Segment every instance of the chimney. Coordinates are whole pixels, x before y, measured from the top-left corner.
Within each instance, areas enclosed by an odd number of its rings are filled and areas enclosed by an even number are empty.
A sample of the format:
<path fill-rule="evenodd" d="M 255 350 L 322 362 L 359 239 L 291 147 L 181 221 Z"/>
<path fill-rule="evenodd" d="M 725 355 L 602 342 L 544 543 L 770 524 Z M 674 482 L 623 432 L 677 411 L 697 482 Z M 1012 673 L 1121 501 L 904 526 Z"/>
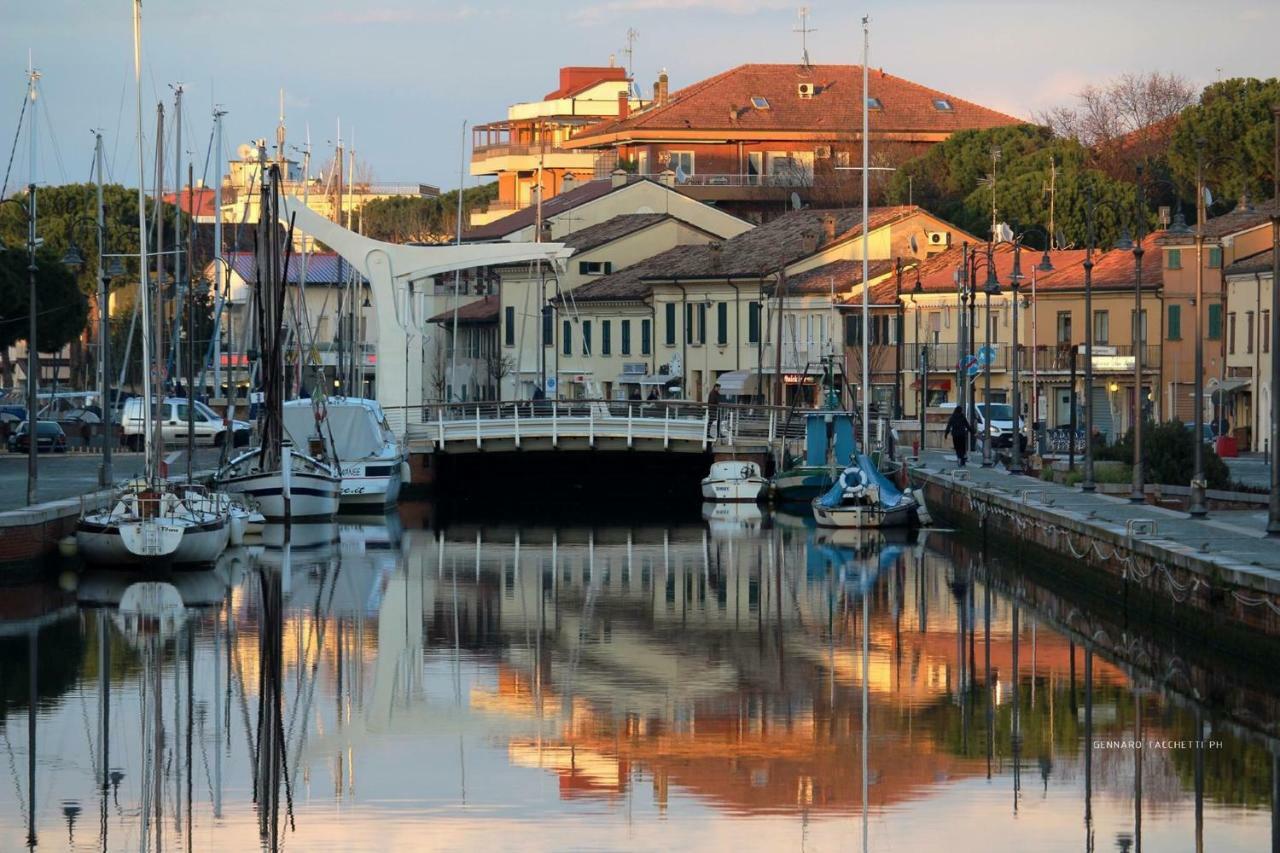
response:
<path fill-rule="evenodd" d="M 828 213 L 822 217 L 823 233 L 823 245 L 829 244 L 835 240 L 836 230 L 836 217 L 832 214 Z"/>
<path fill-rule="evenodd" d="M 561 193 L 567 193 L 575 188 L 577 180 L 573 172 L 566 172 L 563 176 L 561 183 Z"/>
<path fill-rule="evenodd" d="M 659 183 L 665 186 L 674 187 L 676 183 L 676 174 L 674 170 L 666 169 L 660 173 L 658 180 Z"/>
<path fill-rule="evenodd" d="M 666 103 L 668 99 L 668 88 L 669 78 L 665 69 L 659 73 L 657 81 L 654 88 L 655 92 L 654 99 L 657 105 L 662 105 Z"/>
<path fill-rule="evenodd" d="M 721 255 L 722 243 L 719 241 L 713 241 L 708 244 L 711 255 L 711 269 L 714 271 L 720 271 Z"/>
<path fill-rule="evenodd" d="M 625 91 L 619 91 L 617 98 L 617 110 L 619 120 L 623 120 L 629 117 L 630 108 L 629 99 L 629 94 Z"/>
<path fill-rule="evenodd" d="M 802 249 L 805 256 L 813 255 L 817 249 L 817 235 L 811 231 L 806 231 L 801 234 L 802 245 Z"/>
<path fill-rule="evenodd" d="M 618 168 L 611 173 L 612 187 L 616 188 L 626 185 L 628 181 L 628 174 L 625 170 Z"/>

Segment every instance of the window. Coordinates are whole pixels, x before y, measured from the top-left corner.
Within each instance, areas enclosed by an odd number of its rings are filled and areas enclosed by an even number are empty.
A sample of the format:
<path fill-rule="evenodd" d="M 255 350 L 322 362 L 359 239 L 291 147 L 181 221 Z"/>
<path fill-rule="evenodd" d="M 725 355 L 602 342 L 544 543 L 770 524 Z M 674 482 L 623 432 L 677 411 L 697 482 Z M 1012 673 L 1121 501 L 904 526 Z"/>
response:
<path fill-rule="evenodd" d="M 553 325 L 554 317 L 552 307 L 548 305 L 543 307 L 542 312 L 542 328 L 541 330 L 543 346 L 553 346 L 554 342 L 553 340 L 554 334 Z"/>
<path fill-rule="evenodd" d="M 1072 316 L 1070 311 L 1065 312 L 1058 312 L 1056 323 L 1057 337 L 1056 339 L 1059 345 L 1068 345 L 1072 343 Z"/>
<path fill-rule="evenodd" d="M 851 313 L 845 315 L 845 345 L 851 347 L 861 346 L 862 318 L 860 314 L 856 315 Z"/>
<path fill-rule="evenodd" d="M 582 333 L 582 354 L 590 357 L 592 348 L 592 321 L 588 320 L 581 321 Z"/>
<path fill-rule="evenodd" d="M 1166 268 L 1173 270 L 1181 269 L 1181 249 L 1168 249 L 1166 252 Z"/>
<path fill-rule="evenodd" d="M 1261 329 L 1260 333 L 1261 343 L 1261 352 L 1265 354 L 1270 352 L 1271 335 L 1270 322 L 1270 310 L 1263 310 L 1260 315 L 1261 321 Z"/>
<path fill-rule="evenodd" d="M 953 108 L 950 102 L 945 99 L 934 99 L 933 104 L 934 108 L 939 111 L 951 111 Z"/>
<path fill-rule="evenodd" d="M 1147 312 L 1144 308 L 1141 313 L 1140 329 L 1135 324 L 1135 312 L 1131 310 L 1131 333 L 1136 327 L 1138 330 L 1136 337 L 1135 343 L 1145 344 L 1148 340 L 1147 331 Z"/>
<path fill-rule="evenodd" d="M 626 356 L 631 354 L 631 321 L 626 319 L 620 320 L 620 351 L 621 355 Z"/>
<path fill-rule="evenodd" d="M 1255 314 L 1252 310 L 1246 313 L 1246 354 L 1252 354 L 1254 350 L 1254 332 L 1255 334 L 1254 319 Z"/>
<path fill-rule="evenodd" d="M 515 345 L 515 310 L 514 306 L 507 306 L 504 310 L 504 346 L 511 347 Z"/>
<path fill-rule="evenodd" d="M 665 342 L 667 347 L 674 347 L 676 343 L 676 315 L 677 307 L 675 303 L 667 303 L 665 307 L 665 323 L 666 327 Z"/>
<path fill-rule="evenodd" d="M 697 342 L 701 344 L 705 343 L 707 339 L 706 335 L 707 327 L 707 312 L 708 304 L 704 302 L 697 304 Z"/>
<path fill-rule="evenodd" d="M 728 306 L 726 302 L 719 302 L 717 305 L 717 342 L 718 346 L 727 346 L 728 342 Z"/>
<path fill-rule="evenodd" d="M 866 100 L 866 105 L 869 110 L 881 110 L 884 108 L 880 98 L 868 96 Z"/>
<path fill-rule="evenodd" d="M 1093 341 L 1095 345 L 1106 345 L 1109 341 L 1109 311 L 1103 310 L 1095 310 L 1093 321 Z"/>
<path fill-rule="evenodd" d="M 694 327 L 694 305 L 687 303 L 685 305 L 685 319 L 684 317 L 685 333 L 684 337 L 686 344 L 695 344 Z"/>
<path fill-rule="evenodd" d="M 847 150 L 838 150 L 834 152 L 835 164 L 837 168 L 847 168 L 851 167 L 851 153 Z"/>
<path fill-rule="evenodd" d="M 1208 267 L 1212 269 L 1220 268 L 1222 264 L 1222 249 L 1219 247 L 1210 247 L 1208 255 Z"/>
<path fill-rule="evenodd" d="M 1208 307 L 1208 333 L 1207 338 L 1213 340 L 1220 340 L 1222 335 L 1222 306 L 1219 304 L 1210 304 Z"/>
<path fill-rule="evenodd" d="M 761 323 L 761 303 L 757 301 L 750 301 L 748 307 L 748 344 L 758 344 L 760 341 Z"/>
<path fill-rule="evenodd" d="M 1171 340 L 1181 340 L 1181 326 L 1180 322 L 1181 318 L 1181 306 L 1177 305 L 1170 305 L 1168 312 L 1168 321 L 1167 338 Z"/>
<path fill-rule="evenodd" d="M 579 261 L 579 274 L 584 275 L 609 275 L 612 271 L 612 266 L 610 261 Z"/>
<path fill-rule="evenodd" d="M 764 96 L 753 96 L 751 99 L 752 106 L 757 109 L 769 109 L 770 107 L 769 101 Z"/>
<path fill-rule="evenodd" d="M 1231 311 L 1228 315 L 1228 352 L 1232 354 L 1236 353 L 1236 313 Z"/>
<path fill-rule="evenodd" d="M 570 356 L 573 354 L 572 347 L 572 333 L 571 335 L 572 326 L 570 320 L 563 320 L 562 335 L 563 340 L 562 347 L 562 351 L 565 356 Z"/>
<path fill-rule="evenodd" d="M 607 356 L 611 355 L 612 345 L 611 335 L 612 329 L 612 321 L 604 319 L 601 323 L 601 356 Z"/>
<path fill-rule="evenodd" d="M 647 355 L 651 354 L 651 322 L 648 318 L 641 321 L 641 355 Z"/>
<path fill-rule="evenodd" d="M 672 171 L 689 176 L 694 174 L 694 165 L 695 161 L 694 152 L 690 151 L 669 151 L 668 158 L 667 168 Z"/>

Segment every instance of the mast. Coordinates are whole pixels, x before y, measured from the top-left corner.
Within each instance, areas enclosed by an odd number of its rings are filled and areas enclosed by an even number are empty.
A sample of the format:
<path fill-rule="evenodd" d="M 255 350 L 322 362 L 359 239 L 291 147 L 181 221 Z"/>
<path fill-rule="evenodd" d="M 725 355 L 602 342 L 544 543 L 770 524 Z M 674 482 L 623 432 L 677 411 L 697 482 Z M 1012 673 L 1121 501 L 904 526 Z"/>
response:
<path fill-rule="evenodd" d="M 99 475 L 99 484 L 104 488 L 110 486 L 114 479 L 112 463 L 112 443 L 114 436 L 111 402 L 109 398 L 109 354 L 110 350 L 109 331 L 109 294 L 108 281 L 103 264 L 105 229 L 103 143 L 102 132 L 95 132 L 95 145 L 96 199 L 97 203 L 96 216 L 98 243 L 99 311 L 99 361 L 98 379 L 104 425 L 102 459 Z"/>
<path fill-rule="evenodd" d="M 223 282 L 225 275 L 222 248 L 222 173 L 221 169 L 222 135 L 222 118 L 224 111 L 215 109 L 213 114 L 215 133 L 215 186 L 214 260 L 216 304 L 214 313 L 215 321 L 213 336 L 213 358 L 215 397 L 221 392 L 222 384 L 221 357 L 221 322 L 225 304 Z"/>
<path fill-rule="evenodd" d="M 140 248 L 139 258 L 140 262 L 139 303 L 144 334 L 142 338 L 143 364 L 148 365 L 151 360 L 149 288 L 149 268 L 148 264 L 145 180 L 145 158 L 143 146 L 143 125 L 141 71 L 141 0 L 133 0 L 134 63 L 136 98 L 136 125 L 139 175 L 137 192 Z M 156 472 L 152 465 L 152 400 L 150 383 L 144 381 L 144 392 L 142 396 L 143 422 L 148 426 L 144 431 L 145 453 L 144 459 L 145 479 L 149 481 L 154 479 Z"/>
<path fill-rule="evenodd" d="M 157 235 L 156 258 L 157 274 L 153 323 L 153 329 L 143 325 L 143 341 L 151 334 L 155 334 L 151 380 L 147 384 L 147 395 L 155 393 L 159 404 L 163 406 L 165 367 L 163 339 L 164 293 L 163 179 L 164 169 L 164 103 L 157 103 L 156 180 L 154 198 L 154 217 Z M 161 413 L 160 417 L 149 422 L 149 429 L 153 434 L 153 470 L 159 473 L 162 439 Z"/>
<path fill-rule="evenodd" d="M 869 15 L 862 18 L 864 41 L 862 68 L 863 85 L 862 112 L 862 279 L 862 407 L 862 453 L 869 453 L 869 289 L 868 285 L 869 271 L 869 247 L 868 243 L 869 217 L 869 118 L 868 107 Z"/>
<path fill-rule="evenodd" d="M 174 250 L 174 314 L 171 333 L 172 363 L 171 373 L 178 376 L 181 367 L 181 354 L 180 333 L 184 301 L 182 294 L 184 283 L 182 275 L 183 263 L 183 242 L 181 210 L 182 160 L 182 101 L 183 89 L 180 83 L 175 87 L 175 146 L 174 175 L 175 199 L 173 212 L 175 225 Z"/>

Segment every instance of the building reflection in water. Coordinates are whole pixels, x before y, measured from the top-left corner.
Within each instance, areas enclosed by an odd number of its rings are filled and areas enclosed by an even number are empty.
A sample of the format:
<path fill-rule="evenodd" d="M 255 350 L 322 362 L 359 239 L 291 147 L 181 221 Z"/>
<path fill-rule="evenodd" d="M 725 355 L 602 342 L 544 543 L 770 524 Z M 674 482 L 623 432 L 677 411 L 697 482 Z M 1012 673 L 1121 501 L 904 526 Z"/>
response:
<path fill-rule="evenodd" d="M 0 812 L 27 825 L 29 845 L 54 825 L 75 837 L 82 802 L 97 801 L 100 849 L 224 846 L 336 846 L 388 826 L 367 801 L 401 773 L 394 745 L 434 744 L 422 788 L 396 791 L 402 808 L 453 817 L 523 796 L 550 812 L 600 808 L 646 821 L 696 805 L 727 821 L 749 816 L 795 818 L 801 836 L 816 821 L 854 819 L 867 847 L 877 838 L 910 837 L 922 807 L 976 811 L 991 832 L 1070 813 L 1090 851 L 1101 828 L 1104 844 L 1205 846 L 1205 838 L 1274 806 L 1277 700 L 1274 685 L 1224 680 L 1228 667 L 1158 636 L 1136 634 L 940 532 L 900 540 L 873 533 L 815 531 L 799 518 L 715 512 L 698 524 L 606 527 L 474 525 L 402 532 L 395 520 L 270 531 L 263 546 L 230 553 L 215 571 L 154 581 L 106 572 L 80 577 L 81 628 L 65 598 L 41 606 L 69 637 L 55 640 L 48 626 L 7 618 L 6 665 L 12 671 L 15 641 L 29 672 L 6 671 L 5 732 L 29 714 L 28 795 Z M 86 741 L 84 772 L 38 750 L 40 732 Z M 1186 739 L 1197 746 L 1159 751 L 1115 747 L 1115 741 Z M 55 675 L 53 651 L 66 652 L 73 637 L 71 677 Z M 554 779 L 552 800 L 528 793 L 528 779 Z M 1255 820 L 1239 831 L 1260 844 L 1273 825 Z M 81 727 L 79 708 L 95 706 L 96 726 Z"/>

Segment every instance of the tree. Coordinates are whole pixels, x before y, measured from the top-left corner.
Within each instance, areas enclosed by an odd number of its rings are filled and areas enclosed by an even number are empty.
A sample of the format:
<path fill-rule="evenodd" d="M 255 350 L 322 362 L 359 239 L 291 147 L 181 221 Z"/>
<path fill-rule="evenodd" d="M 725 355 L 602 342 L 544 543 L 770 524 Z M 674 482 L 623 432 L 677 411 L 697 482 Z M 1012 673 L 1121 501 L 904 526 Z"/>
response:
<path fill-rule="evenodd" d="M 74 276 L 61 262 L 61 255 L 56 249 L 46 246 L 38 250 L 36 259 L 37 323 L 37 347 L 39 352 L 56 353 L 77 338 L 84 328 L 88 315 L 88 303 Z M 6 350 L 21 340 L 27 340 L 29 335 L 30 289 L 28 274 L 28 260 L 25 250 L 11 249 L 0 255 L 0 304 L 3 316 L 0 320 L 0 348 Z"/>
<path fill-rule="evenodd" d="M 1076 140 L 1092 152 L 1091 164 L 1115 179 L 1132 180 L 1137 164 L 1163 160 L 1172 134 L 1182 112 L 1197 101 L 1195 89 L 1190 82 L 1178 75 L 1150 72 L 1143 74 L 1125 74 L 1104 85 L 1088 85 L 1075 94 L 1075 104 L 1056 107 L 1036 116 L 1038 122 L 1050 128 L 1058 137 Z"/>
<path fill-rule="evenodd" d="M 998 146 L 1000 153 L 995 165 L 995 204 L 998 221 L 1009 223 L 1015 231 L 1028 230 L 1027 244 L 1041 249 L 1045 236 L 1030 227 L 1049 228 L 1050 159 L 1056 164 L 1058 174 L 1054 196 L 1054 231 L 1060 233 L 1057 246 L 1084 245 L 1086 238 L 1086 185 L 1091 185 L 1096 204 L 1096 246 L 1107 247 L 1126 225 L 1131 228 L 1136 195 L 1132 185 L 1113 180 L 1100 171 L 1089 167 L 1090 153 L 1076 140 L 1055 138 L 1049 129 L 1029 124 L 982 130 L 961 131 L 899 168 L 890 181 L 886 194 L 890 203 L 905 204 L 910 196 L 913 202 L 972 233 L 985 238 L 990 232 L 992 212 L 992 149 Z"/>
<path fill-rule="evenodd" d="M 1174 176 L 1189 198 L 1194 198 L 1197 153 L 1196 141 L 1204 138 L 1206 145 L 1204 153 L 1206 178 L 1216 198 L 1216 212 L 1230 209 L 1244 191 L 1252 198 L 1270 198 L 1272 191 L 1274 121 L 1271 110 L 1272 105 L 1280 102 L 1280 79 L 1236 78 L 1212 84 L 1203 90 L 1199 103 L 1186 109 L 1172 135 L 1169 158 Z"/>
<path fill-rule="evenodd" d="M 455 190 L 433 198 L 419 197 L 394 197 L 372 200 L 364 205 L 362 213 L 365 235 L 376 239 L 395 242 L 448 243 L 456 238 L 458 194 Z M 497 182 L 465 189 L 463 193 L 463 207 L 464 227 L 471 210 L 487 210 L 489 202 L 497 198 Z"/>

